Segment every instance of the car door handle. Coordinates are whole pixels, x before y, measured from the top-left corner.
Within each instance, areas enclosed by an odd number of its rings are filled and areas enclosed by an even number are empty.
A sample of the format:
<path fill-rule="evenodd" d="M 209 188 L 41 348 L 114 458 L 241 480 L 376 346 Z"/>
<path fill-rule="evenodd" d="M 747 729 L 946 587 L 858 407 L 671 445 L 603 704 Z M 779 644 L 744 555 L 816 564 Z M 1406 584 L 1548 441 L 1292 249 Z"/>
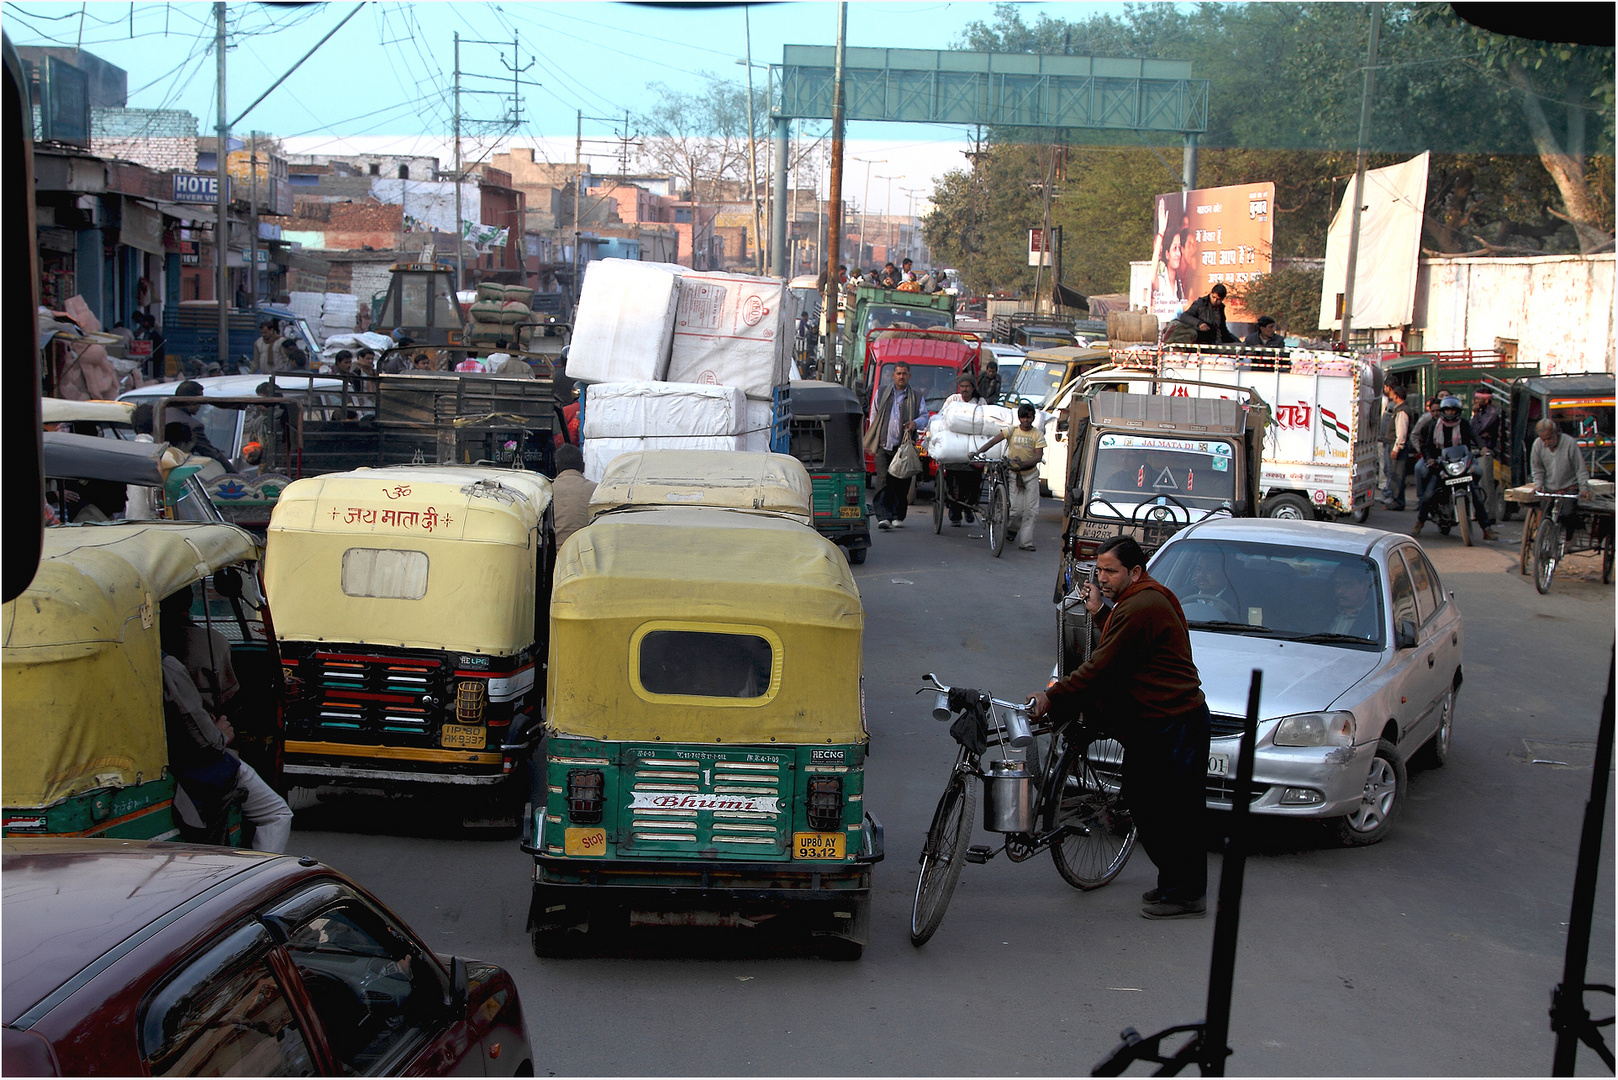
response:
<path fill-rule="evenodd" d="M 1433 654 L 1429 654 L 1427 661 L 1429 668 L 1434 667 L 1435 663 L 1435 658 Z"/>

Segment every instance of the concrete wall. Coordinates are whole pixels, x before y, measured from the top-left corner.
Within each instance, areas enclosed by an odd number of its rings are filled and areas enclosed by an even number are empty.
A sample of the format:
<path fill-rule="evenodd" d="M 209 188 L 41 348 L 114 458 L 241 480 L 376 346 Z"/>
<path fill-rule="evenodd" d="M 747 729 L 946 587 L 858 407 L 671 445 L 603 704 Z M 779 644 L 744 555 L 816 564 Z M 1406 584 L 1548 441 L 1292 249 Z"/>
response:
<path fill-rule="evenodd" d="M 372 179 L 369 193 L 380 202 L 399 205 L 405 217 L 406 231 L 418 232 L 435 231 L 450 233 L 458 232 L 455 222 L 455 184 L 451 181 L 398 180 L 383 177 Z M 463 217 L 471 221 L 477 218 L 479 197 L 477 185 L 462 184 Z"/>
<path fill-rule="evenodd" d="M 182 110 L 155 110 L 93 107 L 91 113 L 91 152 L 99 156 L 132 161 L 158 171 L 194 171 L 197 165 L 197 118 Z"/>
<path fill-rule="evenodd" d="M 1537 364 L 1544 373 L 1614 371 L 1614 254 L 1501 258 L 1422 259 L 1418 268 L 1413 329 L 1421 330 L 1421 348 L 1494 350 L 1503 342 L 1516 342 L 1519 363 Z"/>

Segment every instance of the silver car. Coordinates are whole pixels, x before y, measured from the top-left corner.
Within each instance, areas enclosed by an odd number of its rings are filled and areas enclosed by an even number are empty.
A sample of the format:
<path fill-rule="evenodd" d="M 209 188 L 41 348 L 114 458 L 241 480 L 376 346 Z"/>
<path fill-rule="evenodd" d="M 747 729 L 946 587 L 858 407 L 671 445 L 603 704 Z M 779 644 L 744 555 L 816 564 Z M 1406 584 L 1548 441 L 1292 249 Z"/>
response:
<path fill-rule="evenodd" d="M 1251 671 L 1260 668 L 1263 678 L 1254 762 L 1254 813 L 1333 820 L 1343 843 L 1363 846 L 1382 840 L 1402 804 L 1407 783 L 1406 764 L 1417 752 L 1441 766 L 1449 754 L 1457 691 L 1462 683 L 1463 621 L 1458 605 L 1417 543 L 1406 535 L 1341 524 L 1271 519 L 1220 519 L 1187 527 L 1173 536 L 1151 559 L 1150 574 L 1180 598 L 1190 629 L 1192 650 L 1213 720 L 1207 786 L 1209 807 L 1230 808 Z"/>

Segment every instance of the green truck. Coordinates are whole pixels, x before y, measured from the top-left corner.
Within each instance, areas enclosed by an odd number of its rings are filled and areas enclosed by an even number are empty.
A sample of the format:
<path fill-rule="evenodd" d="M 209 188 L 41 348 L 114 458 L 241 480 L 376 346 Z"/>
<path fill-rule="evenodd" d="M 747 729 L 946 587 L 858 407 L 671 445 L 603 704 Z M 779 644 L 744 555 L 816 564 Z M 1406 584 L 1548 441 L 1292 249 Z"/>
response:
<path fill-rule="evenodd" d="M 917 291 L 893 290 L 862 286 L 857 289 L 852 303 L 846 306 L 842 328 L 841 371 L 840 381 L 865 397 L 861 391 L 864 381 L 864 362 L 871 333 L 885 329 L 953 329 L 955 325 L 955 298 L 947 293 L 925 294 Z"/>

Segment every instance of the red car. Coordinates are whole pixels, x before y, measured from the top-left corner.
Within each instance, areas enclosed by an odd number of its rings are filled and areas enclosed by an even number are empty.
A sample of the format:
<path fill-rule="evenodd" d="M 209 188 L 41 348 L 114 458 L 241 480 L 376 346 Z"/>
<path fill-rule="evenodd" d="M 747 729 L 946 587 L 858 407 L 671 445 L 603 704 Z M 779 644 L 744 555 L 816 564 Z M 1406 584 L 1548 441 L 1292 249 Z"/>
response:
<path fill-rule="evenodd" d="M 312 859 L 142 840 L 5 839 L 0 854 L 4 932 L 0 998 L 4 1029 L 0 1070 L 6 1075 L 533 1075 L 534 1067 L 517 991 L 507 972 L 493 964 L 437 957 L 390 911 L 346 877 Z"/>

